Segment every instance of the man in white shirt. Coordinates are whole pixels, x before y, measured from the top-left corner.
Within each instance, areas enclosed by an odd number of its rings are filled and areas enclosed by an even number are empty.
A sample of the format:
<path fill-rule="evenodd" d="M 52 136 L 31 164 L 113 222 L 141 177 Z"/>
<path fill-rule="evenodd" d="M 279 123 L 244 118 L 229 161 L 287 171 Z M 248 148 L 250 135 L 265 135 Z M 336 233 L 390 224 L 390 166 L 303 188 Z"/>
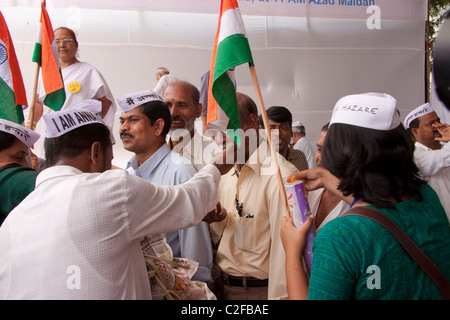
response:
<path fill-rule="evenodd" d="M 292 148 L 302 151 L 305 155 L 307 159 L 308 163 L 308 167 L 311 169 L 316 167 L 315 159 L 315 155 L 318 150 L 313 142 L 306 138 L 306 131 L 304 126 L 301 122 L 297 121 L 293 123 L 292 128 L 293 135 L 292 139 L 294 143 L 294 147 Z"/>
<path fill-rule="evenodd" d="M 66 110 L 45 115 L 46 131 L 45 149 L 50 167 L 38 176 L 35 190 L 7 217 L 0 231 L 0 299 L 152 299 L 147 272 L 141 250 L 140 239 L 149 234 L 173 231 L 193 225 L 201 221 L 207 212 L 212 211 L 217 201 L 216 194 L 220 176 L 219 167 L 225 173 L 232 165 L 216 166 L 208 165 L 187 182 L 179 186 L 157 186 L 122 170 L 111 170 L 112 146 L 109 128 L 90 111 L 76 110 Z"/>
<path fill-rule="evenodd" d="M 168 69 L 163 67 L 161 67 L 157 69 L 156 74 L 156 79 L 158 82 L 153 91 L 162 96 L 166 88 L 170 83 L 178 81 L 178 78 L 170 73 Z"/>
<path fill-rule="evenodd" d="M 439 118 L 428 103 L 427 103 L 415 109 L 406 116 L 404 124 L 407 129 L 411 134 L 415 143 L 415 150 L 414 155 L 416 164 L 419 168 L 423 178 L 428 181 L 431 187 L 436 191 L 450 221 L 450 146 L 448 142 L 450 141 L 450 126 L 446 124 L 441 124 Z"/>

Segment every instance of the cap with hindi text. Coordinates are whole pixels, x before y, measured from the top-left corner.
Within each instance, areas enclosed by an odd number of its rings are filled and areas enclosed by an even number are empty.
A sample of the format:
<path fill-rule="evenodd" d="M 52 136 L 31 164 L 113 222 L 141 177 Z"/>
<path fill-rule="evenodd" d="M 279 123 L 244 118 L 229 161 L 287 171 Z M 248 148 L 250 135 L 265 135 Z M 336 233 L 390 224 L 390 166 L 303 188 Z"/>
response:
<path fill-rule="evenodd" d="M 409 127 L 412 121 L 427 114 L 434 112 L 429 103 L 426 103 L 418 107 L 412 111 L 405 117 L 404 124 L 406 128 L 410 128 Z"/>
<path fill-rule="evenodd" d="M 34 145 L 36 141 L 40 138 L 40 134 L 22 125 L 4 119 L 0 119 L 0 131 L 7 133 L 12 135 L 26 145 L 27 149 Z"/>
<path fill-rule="evenodd" d="M 119 105 L 123 112 L 127 112 L 133 109 L 142 105 L 147 102 L 154 101 L 165 101 L 160 95 L 155 92 L 150 90 L 138 92 L 126 94 L 116 99 Z"/>

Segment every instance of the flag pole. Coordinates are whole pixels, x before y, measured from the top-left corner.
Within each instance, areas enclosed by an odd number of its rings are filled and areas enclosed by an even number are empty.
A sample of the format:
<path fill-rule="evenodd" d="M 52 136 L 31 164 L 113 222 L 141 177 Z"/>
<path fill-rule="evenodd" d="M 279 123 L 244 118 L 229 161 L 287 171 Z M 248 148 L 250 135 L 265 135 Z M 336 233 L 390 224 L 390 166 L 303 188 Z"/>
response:
<path fill-rule="evenodd" d="M 26 126 L 30 129 L 34 131 L 35 129 L 36 124 L 34 123 L 35 109 L 37 90 L 38 80 L 39 78 L 40 64 L 36 62 L 36 67 L 32 96 L 32 100 L 29 112 L 28 123 L 27 121 Z M 45 4 L 45 0 L 43 0 L 40 2 Z"/>
<path fill-rule="evenodd" d="M 256 71 L 254 66 L 250 66 L 250 70 L 252 77 L 257 96 L 257 99 L 259 103 L 263 120 L 264 125 L 267 135 L 267 140 L 269 144 L 271 150 L 271 154 L 274 166 L 275 166 L 277 178 L 284 205 L 286 212 L 286 216 L 291 216 L 290 211 L 288 203 L 285 189 L 280 170 L 278 162 L 278 156 L 273 146 L 270 128 L 267 113 L 264 104 L 260 88 L 258 79 L 257 78 Z"/>
<path fill-rule="evenodd" d="M 39 75 L 40 67 L 38 63 L 36 63 L 36 68 L 34 82 L 32 94 L 32 100 L 29 112 L 28 122 L 27 123 L 27 127 L 32 130 L 35 130 L 35 125 L 34 121 L 35 109 L 36 100 L 37 92 L 37 88 Z"/>
<path fill-rule="evenodd" d="M 39 75 L 40 67 L 39 63 L 36 63 L 35 75 L 34 80 L 31 103 L 29 113 L 28 120 L 26 123 L 26 127 L 34 131 L 36 128 L 36 123 L 34 122 L 35 112 L 35 106 L 36 102 L 37 90 Z M 28 154 L 29 160 L 28 158 L 29 162 L 34 169 L 38 171 L 39 167 L 38 161 L 33 161 L 33 159 L 37 160 L 37 157 L 32 155 L 31 149 L 30 148 Z M 40 1 L 44 3 L 45 3 L 45 0 Z"/>

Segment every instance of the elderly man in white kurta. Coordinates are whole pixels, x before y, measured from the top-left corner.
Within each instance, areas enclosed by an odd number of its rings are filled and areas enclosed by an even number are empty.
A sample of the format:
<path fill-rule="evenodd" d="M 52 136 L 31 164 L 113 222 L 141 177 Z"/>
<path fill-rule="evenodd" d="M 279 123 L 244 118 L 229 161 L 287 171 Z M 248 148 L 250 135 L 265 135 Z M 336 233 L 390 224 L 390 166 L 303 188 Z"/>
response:
<path fill-rule="evenodd" d="M 221 172 L 213 165 L 207 165 L 189 181 L 179 186 L 157 186 L 121 170 L 106 170 L 111 168 L 112 150 L 109 129 L 90 111 L 71 110 L 52 113 L 44 117 L 47 127 L 46 138 L 54 145 L 74 136 L 84 135 L 86 140 L 93 135 L 87 128 L 97 133 L 94 141 L 78 155 L 68 156 L 61 143 L 60 157 L 53 158 L 53 165 L 38 175 L 35 190 L 6 219 L 0 231 L 0 299 L 152 299 L 146 268 L 141 250 L 140 240 L 146 235 L 173 231 L 193 225 L 201 221 L 205 214 L 213 209 L 217 202 L 216 194 Z"/>

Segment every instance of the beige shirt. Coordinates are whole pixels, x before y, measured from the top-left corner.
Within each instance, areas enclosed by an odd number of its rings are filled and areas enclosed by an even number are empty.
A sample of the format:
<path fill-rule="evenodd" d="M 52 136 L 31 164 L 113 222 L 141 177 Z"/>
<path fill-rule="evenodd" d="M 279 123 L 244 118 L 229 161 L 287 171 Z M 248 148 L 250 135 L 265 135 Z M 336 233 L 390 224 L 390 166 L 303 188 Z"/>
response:
<path fill-rule="evenodd" d="M 211 224 L 211 231 L 213 240 L 216 244 L 220 239 L 217 255 L 217 263 L 225 273 L 235 276 L 248 276 L 260 279 L 269 279 L 268 299 L 282 299 L 287 298 L 285 271 L 285 255 L 280 236 L 281 219 L 285 213 L 285 209 L 280 191 L 276 174 L 270 163 L 270 150 L 266 142 L 263 142 L 258 149 L 254 152 L 238 174 L 233 169 L 221 178 L 218 191 L 218 198 L 222 206 L 227 209 L 228 215 L 223 221 Z M 281 156 L 279 156 L 278 161 L 283 181 L 290 175 L 298 170 Z M 242 217 L 238 215 L 235 202 L 236 197 L 243 206 Z"/>

